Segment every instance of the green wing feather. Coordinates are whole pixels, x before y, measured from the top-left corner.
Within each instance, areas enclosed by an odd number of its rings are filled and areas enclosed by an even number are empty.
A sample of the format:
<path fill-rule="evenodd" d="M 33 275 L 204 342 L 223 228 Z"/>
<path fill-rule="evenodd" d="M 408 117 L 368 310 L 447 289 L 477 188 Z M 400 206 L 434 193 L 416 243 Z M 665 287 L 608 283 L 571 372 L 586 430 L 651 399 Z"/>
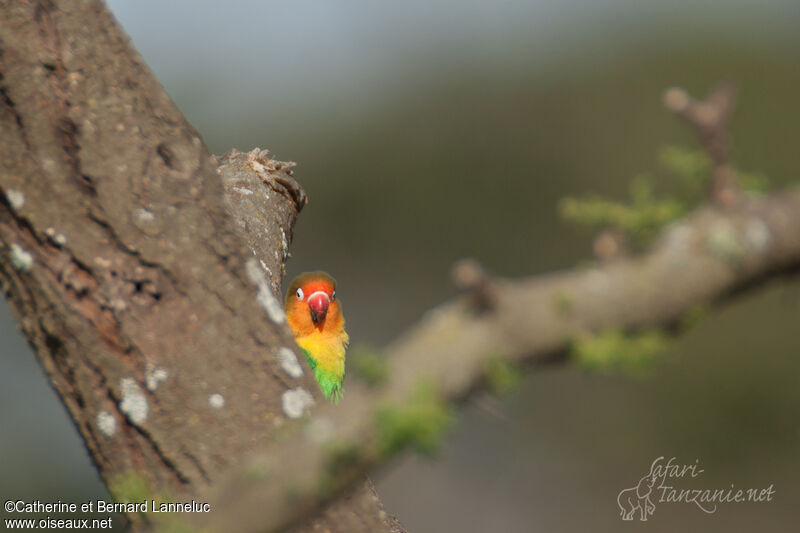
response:
<path fill-rule="evenodd" d="M 310 354 L 306 349 L 301 347 L 300 349 L 304 354 L 312 370 L 315 370 L 317 365 L 316 360 L 312 358 Z"/>
<path fill-rule="evenodd" d="M 342 380 L 338 380 L 334 378 L 317 366 L 316 360 L 310 354 L 307 349 L 300 347 L 305 356 L 311 368 L 314 372 L 315 378 L 320 386 L 325 397 L 330 401 L 336 405 L 343 395 Z"/>
<path fill-rule="evenodd" d="M 332 379 L 329 374 L 323 372 L 319 369 L 315 369 L 315 377 L 319 384 L 326 398 L 336 405 L 343 395 L 342 381 L 338 380 Z"/>

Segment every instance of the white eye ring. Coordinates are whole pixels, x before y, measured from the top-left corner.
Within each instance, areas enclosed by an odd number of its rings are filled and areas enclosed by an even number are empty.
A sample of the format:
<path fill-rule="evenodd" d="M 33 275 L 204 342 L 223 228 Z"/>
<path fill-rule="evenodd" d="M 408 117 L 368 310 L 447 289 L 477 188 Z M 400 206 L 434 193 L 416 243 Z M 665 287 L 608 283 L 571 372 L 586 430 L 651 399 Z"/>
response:
<path fill-rule="evenodd" d="M 336 296 L 336 294 L 335 290 L 333 290 L 331 295 L 331 299 L 332 301 L 335 300 Z"/>
<path fill-rule="evenodd" d="M 300 288 L 298 288 L 296 292 L 296 296 L 298 300 L 302 301 L 304 297 L 304 294 L 302 289 Z"/>

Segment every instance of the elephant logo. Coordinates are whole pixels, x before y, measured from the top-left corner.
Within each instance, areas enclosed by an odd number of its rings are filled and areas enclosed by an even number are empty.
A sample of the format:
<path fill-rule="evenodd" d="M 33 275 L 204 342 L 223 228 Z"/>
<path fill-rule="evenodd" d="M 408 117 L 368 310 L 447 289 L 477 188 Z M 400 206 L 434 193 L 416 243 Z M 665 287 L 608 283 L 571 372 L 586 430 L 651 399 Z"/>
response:
<path fill-rule="evenodd" d="M 654 486 L 658 477 L 652 465 L 651 470 L 646 476 L 642 477 L 637 486 L 621 490 L 618 496 L 617 501 L 621 511 L 620 517 L 624 520 L 629 521 L 634 519 L 634 515 L 638 509 L 641 522 L 646 520 L 655 512 L 655 506 L 650 497 Z"/>

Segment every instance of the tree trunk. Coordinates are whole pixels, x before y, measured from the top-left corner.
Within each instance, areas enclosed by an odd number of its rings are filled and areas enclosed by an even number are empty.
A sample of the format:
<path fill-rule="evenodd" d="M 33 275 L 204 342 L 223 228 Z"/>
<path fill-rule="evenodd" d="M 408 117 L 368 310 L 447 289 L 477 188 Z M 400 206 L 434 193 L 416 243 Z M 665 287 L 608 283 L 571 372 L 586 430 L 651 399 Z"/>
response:
<path fill-rule="evenodd" d="M 116 499 L 144 489 L 150 499 L 189 500 L 223 471 L 263 443 L 289 419 L 302 416 L 321 396 L 285 325 L 279 287 L 293 222 L 306 197 L 290 176 L 290 166 L 273 161 L 263 151 L 230 155 L 216 173 L 216 160 L 155 79 L 100 1 L 0 2 L 0 194 L 0 283 L 50 380 L 74 420 L 101 475 Z M 335 503 L 315 525 L 326 529 L 348 531 L 396 531 L 368 485 Z M 239 236 L 239 229 L 248 229 L 248 216 L 263 217 L 262 237 Z M 260 213 L 247 214 L 241 198 L 259 198 Z M 236 222 L 227 213 L 226 206 L 243 212 Z"/>

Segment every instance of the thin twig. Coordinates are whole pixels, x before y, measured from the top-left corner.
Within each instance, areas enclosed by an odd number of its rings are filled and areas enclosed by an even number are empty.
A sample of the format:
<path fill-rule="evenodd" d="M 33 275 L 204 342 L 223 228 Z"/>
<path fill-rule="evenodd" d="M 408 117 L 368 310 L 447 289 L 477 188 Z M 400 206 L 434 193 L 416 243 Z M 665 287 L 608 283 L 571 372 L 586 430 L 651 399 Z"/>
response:
<path fill-rule="evenodd" d="M 710 157 L 712 164 L 712 184 L 710 192 L 711 198 L 718 206 L 733 206 L 740 200 L 741 191 L 736 179 L 735 171 L 729 159 L 729 147 L 728 124 L 732 113 L 736 90 L 732 83 L 720 82 L 711 92 L 704 101 L 695 100 L 683 89 L 675 87 L 668 89 L 664 94 L 663 101 L 666 108 L 682 118 L 694 128 L 704 149 Z"/>

